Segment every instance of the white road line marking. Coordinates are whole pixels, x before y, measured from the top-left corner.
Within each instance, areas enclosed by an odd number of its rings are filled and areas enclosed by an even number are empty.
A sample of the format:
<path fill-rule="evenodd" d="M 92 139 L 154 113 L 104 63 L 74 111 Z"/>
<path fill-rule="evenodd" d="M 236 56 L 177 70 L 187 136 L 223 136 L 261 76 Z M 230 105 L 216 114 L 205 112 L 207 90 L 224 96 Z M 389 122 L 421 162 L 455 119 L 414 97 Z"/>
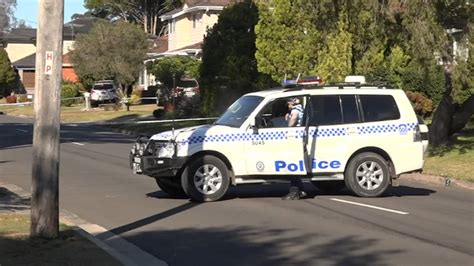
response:
<path fill-rule="evenodd" d="M 17 129 L 16 130 L 26 133 L 28 133 L 28 131 L 27 130 Z"/>
<path fill-rule="evenodd" d="M 371 208 L 384 211 L 400 214 L 405 215 L 410 214 L 407 212 L 399 211 L 391 209 L 381 207 L 365 204 L 349 201 L 339 199 L 335 198 L 331 198 L 331 200 L 340 202 L 365 207 Z"/>
<path fill-rule="evenodd" d="M 75 142 L 70 142 L 73 144 L 81 146 L 85 146 L 86 145 L 81 143 Z"/>

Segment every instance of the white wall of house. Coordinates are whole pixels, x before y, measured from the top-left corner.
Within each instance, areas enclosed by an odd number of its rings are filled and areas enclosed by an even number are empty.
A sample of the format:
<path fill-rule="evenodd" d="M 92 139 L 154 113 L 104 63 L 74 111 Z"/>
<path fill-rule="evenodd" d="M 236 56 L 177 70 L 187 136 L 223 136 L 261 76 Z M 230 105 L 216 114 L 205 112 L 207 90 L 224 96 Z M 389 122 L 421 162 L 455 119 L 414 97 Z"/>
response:
<path fill-rule="evenodd" d="M 178 17 L 169 20 L 168 27 L 169 36 L 168 43 L 168 50 L 171 51 L 179 49 L 202 41 L 206 33 L 207 29 L 213 26 L 217 22 L 218 18 L 218 13 L 213 11 L 206 12 L 204 11 L 197 11 L 199 12 L 188 13 Z"/>
<path fill-rule="evenodd" d="M 74 49 L 73 45 L 74 43 L 74 41 L 70 40 L 64 40 L 63 43 L 63 55 L 66 54 Z"/>
<path fill-rule="evenodd" d="M 35 53 L 36 51 L 36 46 L 32 44 L 22 43 L 9 43 L 5 49 L 8 54 L 11 63 Z"/>

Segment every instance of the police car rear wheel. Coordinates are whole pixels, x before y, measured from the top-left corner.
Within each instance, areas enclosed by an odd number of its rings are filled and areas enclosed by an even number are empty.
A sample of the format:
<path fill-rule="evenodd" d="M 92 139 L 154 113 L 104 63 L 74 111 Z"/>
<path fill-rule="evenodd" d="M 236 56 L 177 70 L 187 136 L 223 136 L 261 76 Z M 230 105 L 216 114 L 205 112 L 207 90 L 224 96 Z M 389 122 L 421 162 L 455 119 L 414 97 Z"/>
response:
<path fill-rule="evenodd" d="M 389 178 L 390 178 L 388 165 L 384 158 L 377 154 L 369 152 L 365 152 L 357 155 L 351 160 L 345 174 L 345 185 L 358 196 L 365 197 L 376 197 L 382 195 L 390 186 Z"/>
<path fill-rule="evenodd" d="M 182 186 L 185 192 L 193 199 L 200 202 L 215 201 L 220 199 L 227 192 L 230 182 L 227 166 L 221 160 L 214 156 L 206 155 L 197 159 L 188 166 L 185 169 L 182 174 Z"/>

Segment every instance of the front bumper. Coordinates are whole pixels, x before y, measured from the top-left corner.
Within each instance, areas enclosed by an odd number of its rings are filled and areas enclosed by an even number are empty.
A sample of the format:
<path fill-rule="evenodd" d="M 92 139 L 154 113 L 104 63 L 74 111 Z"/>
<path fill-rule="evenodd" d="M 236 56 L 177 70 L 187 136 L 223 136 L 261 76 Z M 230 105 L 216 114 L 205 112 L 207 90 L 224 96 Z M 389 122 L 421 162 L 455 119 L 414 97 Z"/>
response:
<path fill-rule="evenodd" d="M 188 158 L 186 157 L 178 157 L 174 156 L 168 157 L 160 156 L 160 152 L 156 152 L 152 147 L 155 146 L 148 147 L 150 143 L 149 137 L 145 136 L 139 136 L 133 145 L 130 151 L 130 166 L 133 170 L 134 174 L 142 174 L 155 177 L 173 177 L 177 175 L 180 170 L 186 162 Z"/>
<path fill-rule="evenodd" d="M 131 153 L 130 156 L 130 165 L 133 170 L 135 174 L 142 174 L 155 177 L 173 177 L 177 175 L 177 174 L 184 165 L 187 159 L 186 157 L 161 158 L 154 156 L 145 156 L 135 155 Z"/>

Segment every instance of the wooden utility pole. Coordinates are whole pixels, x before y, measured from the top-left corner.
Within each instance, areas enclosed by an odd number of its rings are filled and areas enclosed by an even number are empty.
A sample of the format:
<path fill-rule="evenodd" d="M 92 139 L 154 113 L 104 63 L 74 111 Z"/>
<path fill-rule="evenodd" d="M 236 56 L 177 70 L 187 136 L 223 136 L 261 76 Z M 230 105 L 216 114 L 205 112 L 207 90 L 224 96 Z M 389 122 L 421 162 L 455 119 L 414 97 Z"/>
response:
<path fill-rule="evenodd" d="M 59 228 L 59 160 L 60 128 L 60 90 L 62 63 L 64 0 L 40 0 L 38 7 L 38 19 L 35 80 L 35 93 L 34 102 L 35 116 L 33 140 L 32 194 L 31 201 L 31 222 L 30 235 L 34 237 L 51 238 L 58 238 Z"/>

